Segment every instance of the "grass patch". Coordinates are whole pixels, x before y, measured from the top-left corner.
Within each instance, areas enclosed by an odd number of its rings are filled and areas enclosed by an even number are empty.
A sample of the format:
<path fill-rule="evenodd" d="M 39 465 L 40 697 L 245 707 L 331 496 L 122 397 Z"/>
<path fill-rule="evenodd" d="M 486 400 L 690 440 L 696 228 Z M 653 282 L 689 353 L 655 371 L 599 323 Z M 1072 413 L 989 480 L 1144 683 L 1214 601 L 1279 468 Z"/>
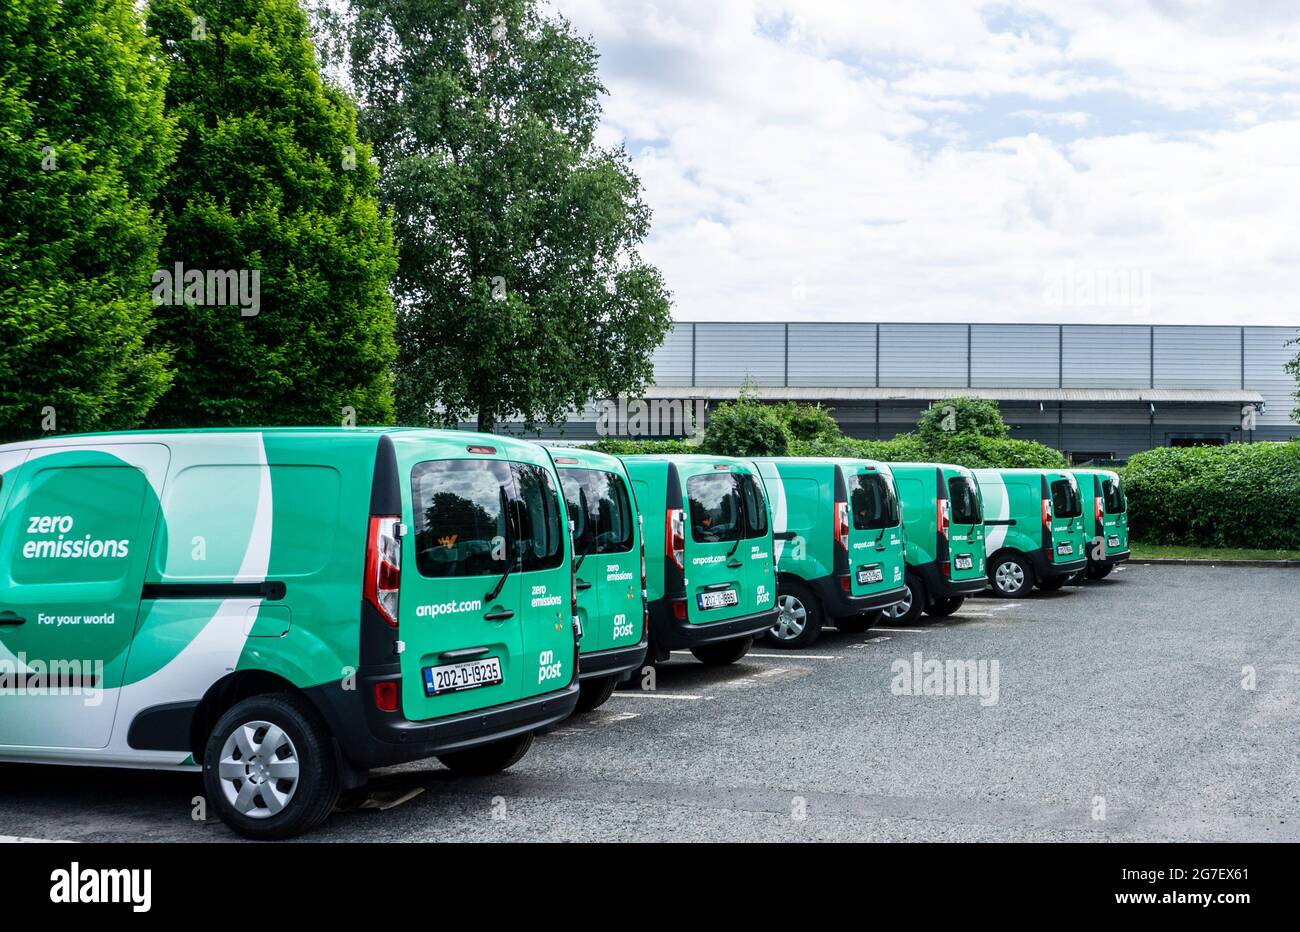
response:
<path fill-rule="evenodd" d="M 1210 560 L 1225 562 L 1248 560 L 1300 560 L 1300 550 L 1235 548 L 1211 548 L 1188 545 L 1160 545 L 1131 542 L 1132 560 L 1139 561 L 1146 559 L 1187 559 Z"/>

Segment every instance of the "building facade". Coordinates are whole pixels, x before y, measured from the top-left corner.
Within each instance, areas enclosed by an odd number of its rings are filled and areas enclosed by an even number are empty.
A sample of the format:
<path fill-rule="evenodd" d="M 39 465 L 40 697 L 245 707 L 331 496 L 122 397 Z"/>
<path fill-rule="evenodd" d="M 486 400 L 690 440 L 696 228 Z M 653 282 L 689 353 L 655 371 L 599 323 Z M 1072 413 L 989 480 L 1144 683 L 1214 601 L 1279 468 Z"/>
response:
<path fill-rule="evenodd" d="M 743 383 L 761 400 L 815 402 L 830 408 L 847 435 L 883 440 L 912 429 L 928 405 L 954 395 L 974 395 L 998 401 L 1014 437 L 1039 441 L 1067 453 L 1073 460 L 1124 459 L 1135 452 L 1158 446 L 1290 439 L 1300 434 L 1292 415 L 1296 382 L 1284 367 L 1300 348 L 1287 344 L 1300 336 L 1300 327 L 806 322 L 680 322 L 654 355 L 654 383 L 646 393 L 647 404 L 661 415 L 649 422 L 636 406 L 597 404 L 571 419 L 562 434 L 577 441 L 605 434 L 673 435 L 672 411 L 699 411 L 736 397 Z"/>

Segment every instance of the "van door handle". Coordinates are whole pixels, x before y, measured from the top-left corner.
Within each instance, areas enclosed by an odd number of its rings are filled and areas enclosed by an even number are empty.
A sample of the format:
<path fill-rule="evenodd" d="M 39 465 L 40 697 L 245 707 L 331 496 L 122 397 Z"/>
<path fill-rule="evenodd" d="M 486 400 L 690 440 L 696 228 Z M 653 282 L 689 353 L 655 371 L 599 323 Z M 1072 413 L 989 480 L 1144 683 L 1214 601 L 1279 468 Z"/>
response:
<path fill-rule="evenodd" d="M 732 560 L 727 563 L 727 567 L 733 569 L 737 569 L 743 567 L 743 562 L 736 560 Z"/>
<path fill-rule="evenodd" d="M 485 620 L 494 621 L 501 621 L 511 619 L 514 615 L 514 611 L 509 609 L 489 612 L 483 616 Z"/>
<path fill-rule="evenodd" d="M 720 583 L 703 586 L 703 591 L 715 591 L 728 589 L 732 588 L 730 583 Z"/>
<path fill-rule="evenodd" d="M 11 612 L 0 613 L 0 626 L 19 626 L 26 623 L 26 619 Z"/>
<path fill-rule="evenodd" d="M 439 654 L 438 659 L 442 661 L 465 660 L 483 656 L 490 652 L 490 648 L 486 647 L 479 647 L 446 651 Z"/>
<path fill-rule="evenodd" d="M 583 591 L 591 589 L 593 584 L 579 579 L 576 583 L 576 588 L 581 591 Z"/>

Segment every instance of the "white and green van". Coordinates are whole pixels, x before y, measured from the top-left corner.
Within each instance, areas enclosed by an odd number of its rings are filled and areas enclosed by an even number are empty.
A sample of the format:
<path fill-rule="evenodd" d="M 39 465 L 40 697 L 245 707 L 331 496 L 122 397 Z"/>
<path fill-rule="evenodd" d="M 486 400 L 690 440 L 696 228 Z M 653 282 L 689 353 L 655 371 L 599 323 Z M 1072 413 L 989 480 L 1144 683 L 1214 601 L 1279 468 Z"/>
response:
<path fill-rule="evenodd" d="M 864 632 L 880 615 L 881 610 L 894 605 L 905 595 L 902 516 L 891 475 L 881 464 L 866 460 L 812 457 L 761 458 L 754 461 L 769 493 L 774 520 L 777 559 L 779 619 L 767 638 L 778 647 L 793 649 L 813 645 L 826 622 L 845 632 Z"/>
<path fill-rule="evenodd" d="M 764 485 L 753 463 L 731 458 L 705 455 L 637 455 L 623 457 L 644 520 L 647 560 L 646 586 L 650 626 L 649 662 L 667 661 L 672 650 L 688 650 L 703 663 L 722 666 L 739 660 L 749 651 L 754 638 L 777 622 L 777 587 L 771 515 Z"/>
<path fill-rule="evenodd" d="M 1083 506 L 1076 478 L 1066 470 L 1008 469 L 973 469 L 982 498 L 988 578 L 996 595 L 1009 598 L 1020 598 L 1029 595 L 1035 586 L 1044 590 L 1060 589 L 1070 577 L 1086 567 Z"/>
<path fill-rule="evenodd" d="M 1086 577 L 1093 580 L 1105 578 L 1117 564 L 1128 560 L 1130 556 L 1127 505 L 1121 477 L 1115 471 L 1083 468 L 1071 470 L 1080 487 L 1085 512 L 1086 550 L 1087 560 Z"/>
<path fill-rule="evenodd" d="M 490 773 L 512 765 L 527 751 L 535 731 L 571 715 L 579 694 L 571 546 L 558 474 L 548 452 L 540 445 L 491 435 L 432 430 L 279 428 L 82 435 L 0 446 L 0 760 L 202 771 L 208 803 L 234 831 L 255 838 L 285 837 L 310 829 L 328 815 L 342 788 L 360 787 L 370 769 L 433 756 L 461 773 Z"/>
<path fill-rule="evenodd" d="M 577 615 L 582 633 L 580 645 L 580 696 L 576 711 L 589 712 L 608 700 L 618 683 L 643 666 L 647 649 L 644 539 L 630 479 L 621 460 L 595 451 L 574 448 L 552 450 L 569 511 L 575 550 L 574 569 L 577 593 Z"/>

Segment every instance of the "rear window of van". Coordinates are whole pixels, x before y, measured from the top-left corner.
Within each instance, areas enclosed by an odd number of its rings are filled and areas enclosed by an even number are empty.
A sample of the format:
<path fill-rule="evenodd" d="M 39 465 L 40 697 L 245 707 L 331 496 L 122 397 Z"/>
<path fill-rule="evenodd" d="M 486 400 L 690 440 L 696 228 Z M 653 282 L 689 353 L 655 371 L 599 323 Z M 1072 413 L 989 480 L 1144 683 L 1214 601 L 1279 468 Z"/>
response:
<path fill-rule="evenodd" d="M 767 532 L 767 519 L 765 498 L 754 477 L 730 472 L 716 472 L 687 478 L 687 490 L 693 539 L 699 543 L 729 542 L 744 538 L 764 537 Z"/>
<path fill-rule="evenodd" d="M 977 524 L 983 521 L 978 493 L 974 480 L 966 476 L 955 476 L 948 480 L 949 497 L 952 521 L 956 524 Z"/>
<path fill-rule="evenodd" d="M 1050 484 L 1053 510 L 1053 514 L 1059 518 L 1074 518 L 1082 515 L 1082 502 L 1076 485 L 1066 479 L 1057 479 Z"/>
<path fill-rule="evenodd" d="M 1116 480 L 1108 478 L 1102 478 L 1102 488 L 1105 512 L 1114 514 L 1126 512 L 1126 500 L 1120 483 Z"/>
<path fill-rule="evenodd" d="M 566 468 L 561 470 L 561 481 L 570 517 L 574 524 L 574 548 L 577 553 L 611 554 L 627 552 L 632 549 L 634 516 L 626 486 L 621 476 L 601 470 L 580 468 Z"/>
<path fill-rule="evenodd" d="M 846 476 L 850 509 L 854 528 L 858 530 L 880 530 L 896 526 L 900 519 L 899 507 L 893 491 L 883 475 L 876 473 L 862 473 Z"/>

